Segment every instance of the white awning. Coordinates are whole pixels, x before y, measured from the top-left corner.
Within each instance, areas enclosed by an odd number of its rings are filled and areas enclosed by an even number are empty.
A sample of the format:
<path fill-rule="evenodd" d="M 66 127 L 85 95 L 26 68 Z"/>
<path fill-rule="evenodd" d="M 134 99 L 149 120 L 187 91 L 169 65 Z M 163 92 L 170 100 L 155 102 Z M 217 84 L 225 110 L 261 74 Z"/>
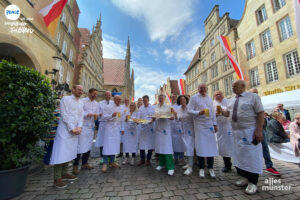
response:
<path fill-rule="evenodd" d="M 280 93 L 261 97 L 262 103 L 264 107 L 265 110 L 272 110 L 277 107 L 277 104 L 283 104 L 284 106 L 284 108 L 299 107 L 300 107 L 300 89 L 296 90 Z"/>

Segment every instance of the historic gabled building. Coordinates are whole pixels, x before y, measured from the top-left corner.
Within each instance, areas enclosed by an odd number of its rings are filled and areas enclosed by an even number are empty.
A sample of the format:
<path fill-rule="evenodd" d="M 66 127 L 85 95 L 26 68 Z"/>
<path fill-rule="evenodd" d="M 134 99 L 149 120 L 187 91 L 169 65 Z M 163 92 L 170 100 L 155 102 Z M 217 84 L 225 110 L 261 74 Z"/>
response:
<path fill-rule="evenodd" d="M 228 37 L 231 44 L 232 51 L 234 56 L 236 56 L 236 47 L 235 42 L 237 38 L 237 34 L 236 27 L 238 20 L 231 19 L 229 16 L 229 13 L 225 13 L 221 18 L 219 12 L 219 7 L 220 6 L 216 5 L 211 12 L 204 22 L 205 24 L 205 37 L 201 43 L 194 56 L 194 57 L 185 73 L 187 82 L 187 88 L 188 94 L 193 95 L 198 92 L 197 88 L 200 83 L 205 83 L 208 87 L 208 93 L 211 97 L 214 91 L 219 90 L 223 91 L 225 97 L 229 97 L 233 95 L 232 94 L 231 86 L 236 77 L 234 74 L 234 70 L 225 52 L 220 44 L 217 37 L 222 35 Z"/>
<path fill-rule="evenodd" d="M 78 60 L 78 66 L 76 70 L 74 78 L 74 82 L 83 86 L 84 92 L 86 94 L 90 88 L 95 88 L 100 91 L 103 91 L 104 82 L 103 71 L 103 54 L 102 39 L 101 20 L 101 16 L 99 21 L 98 19 L 96 25 L 97 26 L 93 27 L 92 33 L 86 28 L 79 28 L 81 35 L 79 52 L 80 52 Z"/>
<path fill-rule="evenodd" d="M 297 89 L 300 89 L 299 77 L 300 73 L 299 50 L 299 42 L 297 36 L 296 30 L 295 15 L 293 1 L 289 0 L 246 0 L 245 5 L 244 13 L 237 27 L 238 35 L 237 45 L 238 49 L 238 60 L 243 69 L 249 88 L 257 87 L 261 96 L 274 94 Z"/>
<path fill-rule="evenodd" d="M 104 77 L 104 88 L 105 90 L 110 91 L 114 94 L 120 94 L 123 99 L 128 97 L 131 101 L 134 96 L 135 93 L 134 88 L 134 71 L 135 70 L 131 69 L 130 62 L 131 55 L 130 48 L 130 42 L 128 37 L 128 40 L 125 60 L 121 59 L 111 59 L 105 58 L 103 59 Z"/>

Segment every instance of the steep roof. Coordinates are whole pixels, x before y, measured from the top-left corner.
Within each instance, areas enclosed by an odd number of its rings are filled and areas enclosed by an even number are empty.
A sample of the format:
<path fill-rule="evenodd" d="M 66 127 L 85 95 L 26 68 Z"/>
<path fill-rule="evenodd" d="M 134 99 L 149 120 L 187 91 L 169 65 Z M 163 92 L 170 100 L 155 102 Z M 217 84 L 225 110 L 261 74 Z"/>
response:
<path fill-rule="evenodd" d="M 196 52 L 188 68 L 184 74 L 186 74 L 193 66 L 198 60 L 200 58 L 201 54 L 201 49 L 202 48 L 198 47 Z"/>
<path fill-rule="evenodd" d="M 111 59 L 105 58 L 103 59 L 104 77 L 104 85 L 113 85 L 124 86 L 125 67 L 125 60 L 119 59 Z"/>
<path fill-rule="evenodd" d="M 171 91 L 171 95 L 172 94 L 180 95 L 180 93 L 178 85 L 178 80 L 170 80 Z"/>

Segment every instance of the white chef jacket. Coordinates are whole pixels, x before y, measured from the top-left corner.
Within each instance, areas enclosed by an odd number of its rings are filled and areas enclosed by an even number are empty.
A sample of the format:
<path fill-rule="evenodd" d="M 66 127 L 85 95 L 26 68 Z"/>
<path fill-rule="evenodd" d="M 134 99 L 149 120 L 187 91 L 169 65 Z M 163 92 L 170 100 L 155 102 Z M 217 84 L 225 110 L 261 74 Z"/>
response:
<path fill-rule="evenodd" d="M 78 146 L 78 140 L 79 136 L 71 133 L 72 130 L 79 127 L 82 128 L 83 126 L 84 112 L 83 107 L 83 103 L 80 99 L 76 99 L 74 95 L 69 96 L 65 96 L 61 99 L 60 106 L 60 118 L 55 139 L 54 138 L 54 143 L 52 153 L 50 164 L 59 164 L 63 163 L 68 162 L 76 158 L 77 154 Z"/>
<path fill-rule="evenodd" d="M 155 148 L 155 140 L 154 123 L 150 123 L 148 124 L 143 125 L 145 124 L 138 125 L 138 130 L 140 131 L 139 138 L 139 149 L 142 150 L 151 150 Z M 144 105 L 140 107 L 140 108 L 138 111 L 138 118 L 148 120 L 152 120 L 152 118 L 146 117 L 150 115 L 154 115 L 155 111 L 153 106 L 149 104 L 146 108 Z"/>
<path fill-rule="evenodd" d="M 124 126 L 123 145 L 123 152 L 126 153 L 136 153 L 138 149 L 138 142 L 137 129 L 137 125 L 135 122 L 131 122 L 127 121 L 128 122 L 124 122 Z M 127 114 L 131 116 L 131 119 L 136 118 L 138 118 L 138 114 L 137 112 L 133 112 L 132 115 L 130 112 L 126 112 L 124 115 L 126 119 Z"/>

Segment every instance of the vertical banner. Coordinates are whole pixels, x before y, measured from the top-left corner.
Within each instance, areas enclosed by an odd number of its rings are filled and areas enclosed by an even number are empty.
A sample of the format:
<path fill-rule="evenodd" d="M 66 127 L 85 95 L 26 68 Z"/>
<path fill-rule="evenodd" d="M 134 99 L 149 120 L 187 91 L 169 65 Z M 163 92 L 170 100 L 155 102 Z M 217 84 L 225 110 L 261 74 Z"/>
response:
<path fill-rule="evenodd" d="M 228 39 L 226 36 L 219 36 L 218 38 L 220 42 L 221 45 L 225 51 L 233 67 L 234 68 L 237 75 L 238 79 L 243 80 L 244 80 L 244 77 L 241 69 L 238 63 L 232 54 L 232 52 L 229 40 Z"/>
<path fill-rule="evenodd" d="M 184 95 L 185 93 L 185 89 L 184 85 L 185 87 L 184 83 L 184 79 L 179 79 L 178 82 L 178 86 L 180 94 L 180 95 Z"/>
<path fill-rule="evenodd" d="M 170 96 L 166 91 L 165 95 L 167 99 L 167 100 L 171 106 L 171 100 Z"/>

